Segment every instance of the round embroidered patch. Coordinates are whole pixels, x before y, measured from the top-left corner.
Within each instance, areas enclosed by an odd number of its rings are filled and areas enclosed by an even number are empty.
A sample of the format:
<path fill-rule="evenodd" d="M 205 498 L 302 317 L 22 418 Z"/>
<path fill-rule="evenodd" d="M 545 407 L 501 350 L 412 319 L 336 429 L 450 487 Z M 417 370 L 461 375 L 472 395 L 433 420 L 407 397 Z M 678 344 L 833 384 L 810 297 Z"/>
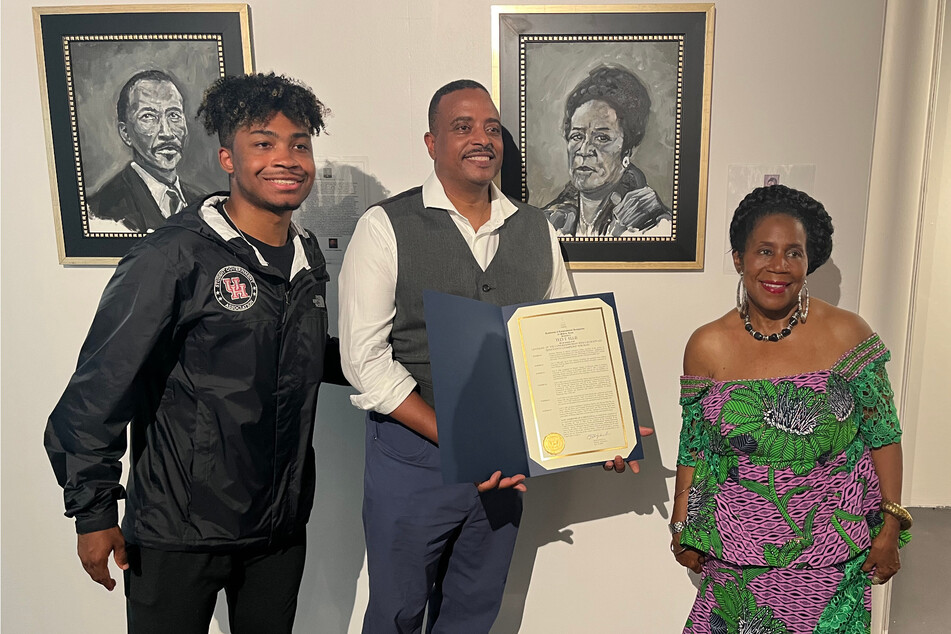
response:
<path fill-rule="evenodd" d="M 256 283 L 253 277 L 246 269 L 236 266 L 225 266 L 216 274 L 214 294 L 217 300 L 224 308 L 233 311 L 244 311 L 250 308 L 256 300 L 258 291 Z"/>

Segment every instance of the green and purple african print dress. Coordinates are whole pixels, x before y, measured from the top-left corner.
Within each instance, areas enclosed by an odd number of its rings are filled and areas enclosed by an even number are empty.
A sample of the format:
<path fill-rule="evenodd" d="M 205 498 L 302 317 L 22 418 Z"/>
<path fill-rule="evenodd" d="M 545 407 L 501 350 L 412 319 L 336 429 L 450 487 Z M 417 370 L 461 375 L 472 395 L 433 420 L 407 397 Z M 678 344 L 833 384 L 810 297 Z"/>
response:
<path fill-rule="evenodd" d="M 683 417 L 678 464 L 696 468 L 688 496 L 687 524 L 680 542 L 708 553 L 698 595 L 685 627 L 684 634 L 866 633 L 870 626 L 870 575 L 861 571 L 871 540 L 882 524 L 879 485 L 869 450 L 899 441 L 901 434 L 885 366 L 890 354 L 876 334 L 843 355 L 831 369 L 778 378 L 728 381 L 689 376 L 681 377 Z"/>

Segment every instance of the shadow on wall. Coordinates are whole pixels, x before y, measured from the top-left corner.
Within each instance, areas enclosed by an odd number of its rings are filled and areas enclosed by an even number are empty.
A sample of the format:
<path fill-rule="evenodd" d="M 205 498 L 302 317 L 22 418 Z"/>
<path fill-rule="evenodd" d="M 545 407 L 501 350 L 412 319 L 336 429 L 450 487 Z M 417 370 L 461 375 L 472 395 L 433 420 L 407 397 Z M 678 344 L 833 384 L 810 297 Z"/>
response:
<path fill-rule="evenodd" d="M 364 413 L 350 404 L 349 397 L 354 390 L 327 385 L 321 393 L 314 444 L 317 451 L 317 486 L 314 507 L 308 527 L 308 553 L 300 592 L 295 630 L 347 633 L 354 609 L 358 580 L 364 561 L 365 547 L 362 520 L 363 474 L 365 435 Z"/>
<path fill-rule="evenodd" d="M 308 552 L 299 598 L 295 630 L 346 634 L 353 616 L 359 622 L 363 615 L 353 615 L 359 578 L 365 557 L 362 515 L 365 415 L 350 404 L 351 389 L 328 385 L 321 387 L 314 441 L 317 459 L 315 504 L 308 527 Z M 527 594 L 538 549 L 555 541 L 573 543 L 571 525 L 633 512 L 639 515 L 659 514 L 666 523 L 669 498 L 666 480 L 677 473 L 662 464 L 656 435 L 643 439 L 645 456 L 639 475 L 606 473 L 597 466 L 532 479 L 524 501 L 524 512 L 501 611 L 492 632 L 497 634 L 518 632 L 521 626 Z M 639 357 L 632 333 L 623 332 L 623 340 L 639 424 L 644 427 L 654 426 Z M 331 334 L 337 333 L 337 286 L 338 266 L 330 264 L 327 297 Z M 214 623 L 224 634 L 230 634 L 225 597 L 219 596 Z M 376 178 L 366 174 L 373 203 L 389 195 Z"/>
<path fill-rule="evenodd" d="M 362 520 L 363 477 L 365 434 L 364 412 L 354 407 L 348 400 L 354 389 L 327 384 L 320 388 L 313 445 L 316 452 L 316 490 L 314 504 L 307 530 L 307 556 L 298 602 L 295 631 L 347 634 L 353 615 L 359 578 L 364 563 L 365 547 Z M 337 336 L 339 296 L 338 291 L 339 264 L 328 263 L 327 303 L 330 334 Z M 369 200 L 372 205 L 390 195 L 374 175 L 361 174 L 367 184 Z M 214 623 L 223 633 L 230 634 L 225 598 L 221 592 L 215 611 Z M 302 225 L 313 231 L 305 219 L 301 219 Z M 320 213 L 319 209 L 312 209 L 310 213 Z"/>
<path fill-rule="evenodd" d="M 622 474 L 608 473 L 596 466 L 531 479 L 524 497 L 524 510 L 518 539 L 499 616 L 492 630 L 492 634 L 506 634 L 518 632 L 521 626 L 529 586 L 538 549 L 553 542 L 573 543 L 572 525 L 633 512 L 638 515 L 652 515 L 656 513 L 666 522 L 668 518 L 666 504 L 670 501 L 666 479 L 675 477 L 676 471 L 663 466 L 656 435 L 644 438 L 644 458 L 640 464 L 641 472 L 635 476 L 628 471 Z M 633 334 L 629 331 L 621 333 L 626 355 L 639 426 L 655 427 Z"/>
<path fill-rule="evenodd" d="M 343 238 L 348 242 L 359 218 L 365 210 L 362 205 L 372 205 L 388 197 L 390 192 L 373 176 L 361 169 L 362 162 L 358 159 L 354 162 L 319 157 L 316 179 L 311 193 L 294 214 L 294 219 L 322 239 Z M 324 252 L 329 262 L 333 252 Z"/>
<path fill-rule="evenodd" d="M 819 268 L 809 277 L 808 286 L 811 294 L 828 302 L 833 305 L 838 305 L 841 298 L 841 290 L 842 276 L 841 271 L 831 257 L 826 263 Z"/>

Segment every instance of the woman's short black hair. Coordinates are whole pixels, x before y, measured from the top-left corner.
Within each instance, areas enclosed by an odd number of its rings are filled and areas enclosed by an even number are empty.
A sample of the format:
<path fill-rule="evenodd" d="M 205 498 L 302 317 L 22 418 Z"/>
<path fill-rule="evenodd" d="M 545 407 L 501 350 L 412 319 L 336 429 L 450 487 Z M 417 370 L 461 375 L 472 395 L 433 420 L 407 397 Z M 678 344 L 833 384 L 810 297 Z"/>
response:
<path fill-rule="evenodd" d="M 834 230 L 831 218 L 822 204 L 803 192 L 781 185 L 773 185 L 756 188 L 743 199 L 734 213 L 730 227 L 730 242 L 732 250 L 741 254 L 745 251 L 747 240 L 758 222 L 766 216 L 777 214 L 788 215 L 800 221 L 806 231 L 806 249 L 808 261 L 808 274 L 812 273 L 829 259 L 832 251 L 832 235 Z"/>
<path fill-rule="evenodd" d="M 589 72 L 589 76 L 579 83 L 566 100 L 564 126 L 564 135 L 567 140 L 570 133 L 572 116 L 579 107 L 588 101 L 597 100 L 605 102 L 615 110 L 623 133 L 622 152 L 626 153 L 641 143 L 645 133 L 651 106 L 651 99 L 645 86 L 633 73 L 621 68 L 606 66 L 601 66 Z"/>
<path fill-rule="evenodd" d="M 319 135 L 325 128 L 325 119 L 330 112 L 316 97 L 310 88 L 300 82 L 272 72 L 267 74 L 253 74 L 221 77 L 207 89 L 197 113 L 209 134 L 216 133 L 223 147 L 231 147 L 236 129 L 269 120 L 273 114 L 279 112 L 298 125 L 307 129 L 313 135 Z"/>

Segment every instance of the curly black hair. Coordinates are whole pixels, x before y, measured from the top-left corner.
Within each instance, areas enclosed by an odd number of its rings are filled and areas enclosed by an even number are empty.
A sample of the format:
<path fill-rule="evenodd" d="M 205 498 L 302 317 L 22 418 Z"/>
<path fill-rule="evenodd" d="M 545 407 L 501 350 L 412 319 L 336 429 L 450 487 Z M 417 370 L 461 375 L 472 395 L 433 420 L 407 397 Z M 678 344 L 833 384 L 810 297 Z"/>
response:
<path fill-rule="evenodd" d="M 747 240 L 758 222 L 766 216 L 776 214 L 786 214 L 800 221 L 806 231 L 806 249 L 808 261 L 807 274 L 811 274 L 829 259 L 832 251 L 832 235 L 834 230 L 831 218 L 823 205 L 805 193 L 785 186 L 777 184 L 766 187 L 756 188 L 743 199 L 734 213 L 729 230 L 731 248 L 734 252 L 743 253 L 746 247 Z"/>
<path fill-rule="evenodd" d="M 564 135 L 567 140 L 571 130 L 571 120 L 575 112 L 580 106 L 589 101 L 598 100 L 605 102 L 615 110 L 623 133 L 622 150 L 625 154 L 642 142 L 646 129 L 651 106 L 651 100 L 646 87 L 639 78 L 626 69 L 608 66 L 601 66 L 589 72 L 589 76 L 580 82 L 568 97 L 565 104 Z"/>
<path fill-rule="evenodd" d="M 268 121 L 274 113 L 279 112 L 314 135 L 318 135 L 325 130 L 325 119 L 331 112 L 316 97 L 310 88 L 298 81 L 271 72 L 267 74 L 253 74 L 222 77 L 212 84 L 205 93 L 197 114 L 209 134 L 216 133 L 222 146 L 230 148 L 233 143 L 235 131 L 245 126 Z"/>

